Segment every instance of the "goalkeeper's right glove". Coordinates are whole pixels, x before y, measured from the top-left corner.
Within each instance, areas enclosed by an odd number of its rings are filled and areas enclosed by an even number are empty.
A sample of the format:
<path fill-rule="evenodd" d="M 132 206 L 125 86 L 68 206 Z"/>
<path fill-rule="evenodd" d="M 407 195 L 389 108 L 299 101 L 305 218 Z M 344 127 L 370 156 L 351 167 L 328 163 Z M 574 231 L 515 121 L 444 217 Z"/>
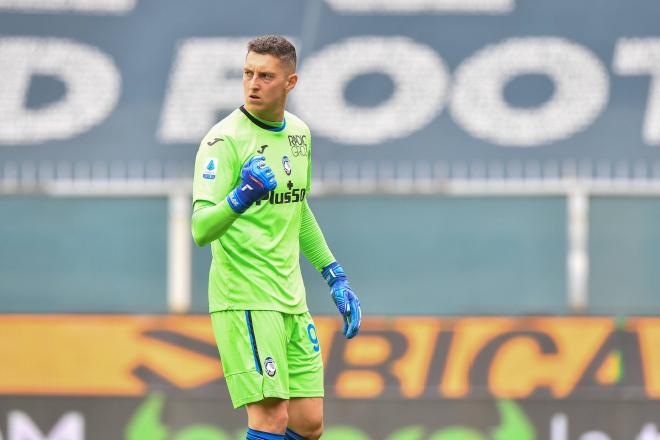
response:
<path fill-rule="evenodd" d="M 242 182 L 228 195 L 226 199 L 230 207 L 237 213 L 242 214 L 256 201 L 261 199 L 270 191 L 274 190 L 277 186 L 274 174 L 272 170 L 265 162 L 265 156 L 252 156 L 244 165 L 241 171 L 241 176 Z"/>

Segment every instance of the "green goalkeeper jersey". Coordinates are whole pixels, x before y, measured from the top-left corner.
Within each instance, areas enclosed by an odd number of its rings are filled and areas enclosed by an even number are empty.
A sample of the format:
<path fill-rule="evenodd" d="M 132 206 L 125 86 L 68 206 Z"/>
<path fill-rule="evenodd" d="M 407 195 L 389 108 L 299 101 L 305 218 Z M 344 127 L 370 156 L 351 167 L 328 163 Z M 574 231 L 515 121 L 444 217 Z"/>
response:
<path fill-rule="evenodd" d="M 278 188 L 248 208 L 219 239 L 212 242 L 212 260 L 209 277 L 209 312 L 228 310 L 272 310 L 294 314 L 307 312 L 305 290 L 299 264 L 300 243 L 299 238 L 304 201 L 310 189 L 311 169 L 310 131 L 306 124 L 286 111 L 283 125 L 275 127 L 255 117 L 241 107 L 216 124 L 202 140 L 196 158 L 193 186 L 193 201 L 205 200 L 217 204 L 223 202 L 230 191 L 241 183 L 241 167 L 253 155 L 262 155 L 275 174 Z"/>

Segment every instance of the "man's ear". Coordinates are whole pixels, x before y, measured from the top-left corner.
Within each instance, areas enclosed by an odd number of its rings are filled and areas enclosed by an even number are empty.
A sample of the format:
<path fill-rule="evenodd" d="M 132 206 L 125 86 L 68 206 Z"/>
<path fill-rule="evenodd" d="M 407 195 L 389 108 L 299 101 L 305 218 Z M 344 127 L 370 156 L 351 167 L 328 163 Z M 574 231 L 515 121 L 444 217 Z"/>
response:
<path fill-rule="evenodd" d="M 289 92 L 296 86 L 298 80 L 298 76 L 296 73 L 292 73 L 294 74 L 289 75 L 286 86 L 285 87 L 286 91 Z"/>

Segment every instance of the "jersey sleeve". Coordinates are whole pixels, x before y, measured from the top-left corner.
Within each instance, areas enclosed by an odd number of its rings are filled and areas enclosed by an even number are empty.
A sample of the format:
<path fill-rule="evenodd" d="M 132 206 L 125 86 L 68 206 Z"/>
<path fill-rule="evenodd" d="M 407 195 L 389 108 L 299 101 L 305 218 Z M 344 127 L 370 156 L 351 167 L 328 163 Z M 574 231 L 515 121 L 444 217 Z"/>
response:
<path fill-rule="evenodd" d="M 242 164 L 239 163 L 235 145 L 230 137 L 212 131 L 201 142 L 196 156 L 193 183 L 193 204 L 199 200 L 205 200 L 217 204 L 226 198 L 227 194 L 236 186 Z"/>
<path fill-rule="evenodd" d="M 320 272 L 328 265 L 335 261 L 334 257 L 328 246 L 323 234 L 308 204 L 306 199 L 302 205 L 302 215 L 300 233 L 299 238 L 301 250 L 309 262 Z"/>

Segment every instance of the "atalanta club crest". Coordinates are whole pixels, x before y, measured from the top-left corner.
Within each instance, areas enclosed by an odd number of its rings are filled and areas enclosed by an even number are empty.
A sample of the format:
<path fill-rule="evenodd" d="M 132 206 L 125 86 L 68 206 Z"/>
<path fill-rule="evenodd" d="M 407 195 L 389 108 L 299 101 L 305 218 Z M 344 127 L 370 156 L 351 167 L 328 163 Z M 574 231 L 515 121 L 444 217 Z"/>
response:
<path fill-rule="evenodd" d="M 291 174 L 291 165 L 288 156 L 284 156 L 282 160 L 283 168 L 287 176 Z"/>
<path fill-rule="evenodd" d="M 265 361 L 264 362 L 264 369 L 268 375 L 268 376 L 273 377 L 276 373 L 276 366 L 275 361 L 271 358 L 273 357 L 266 357 Z"/>

